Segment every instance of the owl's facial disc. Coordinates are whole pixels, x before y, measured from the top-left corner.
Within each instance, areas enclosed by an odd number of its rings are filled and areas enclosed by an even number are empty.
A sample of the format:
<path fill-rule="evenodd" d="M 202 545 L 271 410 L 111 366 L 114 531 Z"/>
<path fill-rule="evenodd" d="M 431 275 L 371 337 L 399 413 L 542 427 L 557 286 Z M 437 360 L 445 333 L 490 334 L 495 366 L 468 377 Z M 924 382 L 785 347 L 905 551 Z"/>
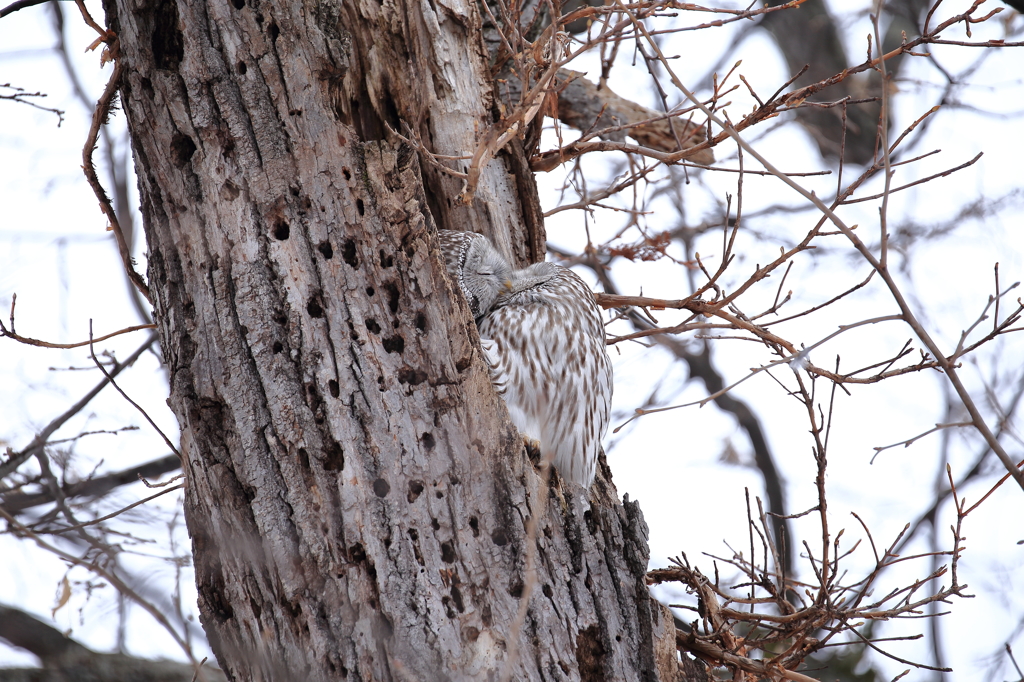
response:
<path fill-rule="evenodd" d="M 498 297 L 507 288 L 512 276 L 512 269 L 487 240 L 479 239 L 471 246 L 465 262 L 462 285 L 467 298 L 471 303 L 473 316 L 478 319 L 490 311 Z"/>

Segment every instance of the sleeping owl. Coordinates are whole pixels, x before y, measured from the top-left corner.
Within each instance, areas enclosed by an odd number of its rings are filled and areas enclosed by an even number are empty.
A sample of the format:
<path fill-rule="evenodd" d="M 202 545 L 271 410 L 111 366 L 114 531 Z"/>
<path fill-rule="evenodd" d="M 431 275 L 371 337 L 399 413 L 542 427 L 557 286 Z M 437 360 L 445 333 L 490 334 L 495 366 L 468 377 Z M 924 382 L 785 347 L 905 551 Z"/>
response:
<path fill-rule="evenodd" d="M 506 402 L 511 419 L 524 436 L 538 443 L 543 461 L 553 464 L 563 478 L 588 488 L 594 478 L 601 440 L 608 426 L 613 386 L 612 364 L 605 349 L 604 327 L 600 310 L 589 287 L 571 270 L 546 261 L 513 271 L 482 235 L 440 232 L 449 272 L 459 283 L 475 315 L 493 385 Z"/>

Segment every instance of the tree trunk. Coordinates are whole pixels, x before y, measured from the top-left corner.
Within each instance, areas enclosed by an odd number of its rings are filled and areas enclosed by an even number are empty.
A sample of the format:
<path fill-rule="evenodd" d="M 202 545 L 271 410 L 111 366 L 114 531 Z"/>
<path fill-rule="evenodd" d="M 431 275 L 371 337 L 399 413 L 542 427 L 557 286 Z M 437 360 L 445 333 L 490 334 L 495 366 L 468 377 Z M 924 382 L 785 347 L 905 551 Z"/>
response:
<path fill-rule="evenodd" d="M 490 162 L 471 207 L 456 205 L 461 181 L 439 172 L 407 146 L 386 141 L 403 121 L 437 154 L 466 155 L 491 122 L 491 94 L 477 8 L 455 0 L 292 3 L 106 0 L 108 25 L 119 35 L 123 102 L 132 134 L 149 255 L 149 275 L 185 460 L 187 521 L 193 544 L 202 622 L 229 680 L 369 680 L 498 679 L 507 665 L 513 679 L 676 679 L 673 620 L 648 596 L 646 527 L 636 503 L 620 503 L 605 465 L 589 494 L 566 487 L 564 500 L 544 488 L 486 375 L 469 309 L 452 289 L 438 255 L 435 226 L 486 233 L 518 263 L 542 258 L 544 237 L 535 188 L 521 152 L 514 149 Z M 535 589 L 525 568 L 528 516 L 535 498 L 542 498 Z M 515 618 L 527 594 L 530 608 L 521 628 Z"/>

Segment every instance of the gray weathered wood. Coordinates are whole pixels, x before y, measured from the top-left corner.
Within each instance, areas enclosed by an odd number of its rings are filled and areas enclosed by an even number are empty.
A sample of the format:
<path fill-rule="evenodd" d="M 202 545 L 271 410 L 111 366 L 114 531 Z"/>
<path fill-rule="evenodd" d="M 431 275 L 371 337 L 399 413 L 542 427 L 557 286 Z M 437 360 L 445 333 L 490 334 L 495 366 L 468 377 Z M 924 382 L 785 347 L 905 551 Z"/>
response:
<path fill-rule="evenodd" d="M 513 679 L 671 679 L 675 670 L 674 627 L 645 590 L 646 526 L 636 503 L 621 504 L 604 468 L 585 502 L 580 488 L 548 494 L 490 384 L 481 360 L 476 330 L 464 301 L 453 292 L 438 256 L 434 223 L 449 229 L 474 229 L 498 238 L 520 263 L 537 258 L 541 239 L 522 209 L 539 215 L 532 179 L 515 149 L 493 161 L 472 207 L 454 205 L 460 182 L 435 171 L 407 146 L 386 141 L 385 125 L 407 123 L 440 154 L 467 153 L 490 119 L 490 92 L 475 6 L 458 2 L 407 3 L 403 0 L 274 4 L 242 0 L 187 3 L 107 0 L 108 25 L 117 32 L 126 69 L 123 103 L 132 133 L 149 254 L 149 274 L 186 464 L 186 514 L 193 545 L 203 624 L 225 672 L 234 680 L 496 680 L 514 649 Z M 527 518 L 538 495 L 546 509 L 536 540 L 539 564 L 524 627 L 513 627 L 523 593 Z"/>

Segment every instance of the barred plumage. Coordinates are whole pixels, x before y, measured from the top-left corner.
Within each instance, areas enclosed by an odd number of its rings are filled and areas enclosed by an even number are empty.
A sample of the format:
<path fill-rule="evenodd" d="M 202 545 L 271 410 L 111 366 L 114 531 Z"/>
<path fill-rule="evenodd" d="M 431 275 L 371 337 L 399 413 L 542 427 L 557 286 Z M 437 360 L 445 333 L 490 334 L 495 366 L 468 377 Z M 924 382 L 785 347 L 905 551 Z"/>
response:
<path fill-rule="evenodd" d="M 466 232 L 438 231 L 449 274 L 463 292 L 476 319 L 493 384 L 508 406 L 510 417 L 522 434 L 538 443 L 544 460 L 552 463 L 564 478 L 586 487 L 593 481 L 600 444 L 608 425 L 613 385 L 612 366 L 605 349 L 605 334 L 600 310 L 586 284 L 572 271 L 550 262 L 537 263 L 521 270 L 513 270 L 484 236 Z"/>
<path fill-rule="evenodd" d="M 521 433 L 539 442 L 542 457 L 553 464 L 564 478 L 586 487 L 593 481 L 601 440 L 608 426 L 613 386 L 612 364 L 605 349 L 605 337 L 601 314 L 589 288 L 572 270 L 545 261 L 514 272 L 512 276 L 512 292 L 499 295 L 493 309 L 478 324 L 493 383 L 506 402 L 512 419 Z"/>

